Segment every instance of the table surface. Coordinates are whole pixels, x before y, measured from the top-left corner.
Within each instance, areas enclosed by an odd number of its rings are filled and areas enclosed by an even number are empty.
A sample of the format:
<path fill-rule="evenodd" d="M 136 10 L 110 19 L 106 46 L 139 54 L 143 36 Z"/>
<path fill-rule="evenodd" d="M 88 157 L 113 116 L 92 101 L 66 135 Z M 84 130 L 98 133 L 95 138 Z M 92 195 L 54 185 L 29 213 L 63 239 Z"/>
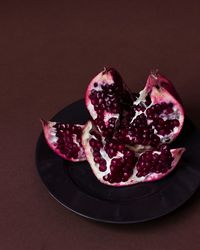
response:
<path fill-rule="evenodd" d="M 83 249 L 138 249 L 158 249 L 169 250 L 200 249 L 200 232 L 199 228 L 200 220 L 200 190 L 182 207 L 167 216 L 154 221 L 132 225 L 112 225 L 97 223 L 83 218 L 69 211 L 56 202 L 48 193 L 37 174 L 35 163 L 35 147 L 41 128 L 38 117 L 49 119 L 58 111 L 67 105 L 83 97 L 87 84 L 94 75 L 102 70 L 103 66 L 112 66 L 118 69 L 126 82 L 133 90 L 137 91 L 141 89 L 149 72 L 153 68 L 158 68 L 175 83 L 185 105 L 187 113 L 197 126 L 200 127 L 199 107 L 200 103 L 199 92 L 200 66 L 200 35 L 199 28 L 200 18 L 198 1 L 150 1 L 100 1 L 91 1 L 37 1 L 23 1 L 24 3 L 17 1 L 1 3 L 0 12 L 0 76 L 1 96 L 0 100 L 1 124 L 1 146 L 0 195 L 1 199 L 0 212 L 0 244 L 2 250 L 32 250 Z"/>

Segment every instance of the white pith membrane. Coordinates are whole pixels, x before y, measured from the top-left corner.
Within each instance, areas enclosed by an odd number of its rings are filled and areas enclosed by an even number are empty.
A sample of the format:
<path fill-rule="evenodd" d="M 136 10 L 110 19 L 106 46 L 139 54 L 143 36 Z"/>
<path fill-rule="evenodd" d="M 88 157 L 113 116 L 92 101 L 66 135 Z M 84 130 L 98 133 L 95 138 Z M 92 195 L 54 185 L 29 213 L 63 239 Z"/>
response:
<path fill-rule="evenodd" d="M 147 118 L 147 110 L 153 106 L 157 104 L 162 104 L 164 103 L 169 104 L 173 104 L 172 110 L 174 111 L 170 113 L 163 112 L 157 117 L 162 119 L 164 122 L 170 120 L 175 120 L 175 119 L 179 121 L 179 126 L 175 126 L 168 134 L 163 135 L 159 134 L 154 125 L 152 125 L 153 133 L 158 136 L 160 140 L 159 144 L 166 143 L 170 143 L 176 139 L 182 129 L 184 122 L 184 111 L 182 106 L 167 89 L 164 88 L 160 82 L 162 78 L 167 86 L 169 83 L 169 88 L 173 86 L 167 79 L 158 75 L 154 75 L 152 72 L 148 78 L 145 88 L 139 92 L 139 96 L 136 101 L 133 102 L 133 105 L 142 105 L 145 109 L 145 111 L 139 111 L 135 110 L 135 114 L 130 122 L 130 126 L 140 114 L 144 114 L 146 118 L 148 126 L 155 120 Z M 147 150 L 153 148 L 149 145 L 135 144 L 134 143 L 129 147 L 136 151 L 142 151 Z M 146 97 L 149 96 L 151 100 L 151 104 L 146 106 Z M 126 137 L 131 140 L 131 136 L 127 134 Z"/>
<path fill-rule="evenodd" d="M 170 173 L 177 165 L 182 155 L 185 150 L 184 148 L 171 149 L 170 152 L 173 158 L 173 160 L 171 164 L 171 168 L 168 169 L 167 172 L 163 173 L 155 173 L 151 172 L 145 176 L 139 177 L 137 175 L 138 172 L 136 166 L 137 162 L 133 168 L 133 173 L 126 182 L 117 182 L 111 183 L 103 178 L 105 176 L 111 172 L 110 168 L 111 160 L 116 159 L 117 159 L 123 156 L 123 154 L 118 151 L 116 155 L 117 156 L 115 156 L 111 158 L 107 155 L 106 151 L 102 148 L 100 149 L 101 157 L 106 160 L 106 164 L 107 168 L 106 171 L 103 172 L 99 170 L 99 164 L 94 161 L 93 150 L 89 143 L 92 138 L 96 139 L 97 138 L 93 135 L 89 133 L 94 130 L 94 127 L 91 121 L 89 121 L 84 128 L 82 136 L 82 144 L 85 150 L 86 157 L 94 174 L 99 181 L 105 184 L 113 186 L 126 186 L 135 184 L 141 182 L 148 182 L 158 180 L 164 177 Z M 152 154 L 160 154 L 160 152 L 155 150 Z M 102 136 L 102 142 L 104 146 L 105 142 L 105 141 Z M 142 153 L 138 153 L 137 157 L 139 157 L 143 154 Z"/>
<path fill-rule="evenodd" d="M 75 133 L 69 136 L 73 138 L 73 143 L 77 145 L 79 149 L 77 158 L 69 158 L 58 149 L 58 139 L 60 139 L 56 136 L 57 130 L 55 127 L 56 124 L 60 124 L 66 126 L 67 123 L 61 123 L 50 121 L 45 121 L 41 119 L 42 124 L 45 138 L 48 144 L 53 151 L 60 156 L 66 160 L 69 160 L 74 162 L 78 162 L 86 160 L 85 153 L 81 143 L 81 142 L 80 138 L 78 141 L 77 135 Z M 72 124 L 82 129 L 83 129 L 84 125 L 74 124 Z"/>

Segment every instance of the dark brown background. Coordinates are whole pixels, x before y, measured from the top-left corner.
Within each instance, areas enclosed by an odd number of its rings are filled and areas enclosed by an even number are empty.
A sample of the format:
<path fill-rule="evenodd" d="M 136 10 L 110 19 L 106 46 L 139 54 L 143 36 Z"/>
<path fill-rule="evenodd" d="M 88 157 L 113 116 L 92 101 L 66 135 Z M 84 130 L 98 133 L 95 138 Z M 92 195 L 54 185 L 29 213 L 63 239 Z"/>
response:
<path fill-rule="evenodd" d="M 128 1 L 73 1 L 64 3 L 57 1 L 48 1 L 28 3 L 17 1 L 10 3 L 0 3 L 0 78 L 1 94 L 0 103 L 1 125 L 0 129 L 1 133 L 0 203 L 0 250 L 12 250 L 16 249 L 25 250 L 46 249 L 50 250 L 65 249 L 133 249 L 137 250 L 150 249 L 176 250 L 183 249 L 200 249 L 200 211 L 199 190 L 187 204 L 173 213 L 158 220 L 142 224 L 121 226 L 96 223 L 82 218 L 65 209 L 52 198 L 42 184 L 36 170 L 34 155 L 36 142 L 41 129 L 38 117 L 44 117 L 48 119 L 65 106 L 83 97 L 86 86 L 89 80 L 106 65 L 111 65 L 119 70 L 128 84 L 133 89 L 138 90 L 142 88 L 147 75 L 150 69 L 157 67 L 175 83 L 190 116 L 195 123 L 200 126 L 199 108 L 200 100 L 199 96 L 200 62 L 200 5 L 195 1 L 189 1 L 185 3 L 181 1 Z"/>

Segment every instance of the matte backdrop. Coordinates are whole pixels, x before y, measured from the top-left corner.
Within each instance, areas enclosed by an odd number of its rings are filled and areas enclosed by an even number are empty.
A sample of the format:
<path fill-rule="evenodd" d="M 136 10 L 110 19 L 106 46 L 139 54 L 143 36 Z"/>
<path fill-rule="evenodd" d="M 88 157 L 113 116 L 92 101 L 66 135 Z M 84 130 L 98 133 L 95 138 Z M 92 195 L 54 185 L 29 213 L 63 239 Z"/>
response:
<path fill-rule="evenodd" d="M 39 116 L 49 119 L 58 111 L 67 105 L 83 97 L 87 85 L 91 78 L 105 66 L 109 65 L 118 69 L 126 82 L 131 88 L 137 91 L 142 88 L 149 72 L 153 68 L 157 68 L 173 81 L 184 102 L 187 112 L 196 125 L 200 127 L 199 105 L 200 53 L 200 6 L 199 1 L 118 1 L 114 0 L 106 1 L 75 1 L 0 1 L 0 112 L 1 116 L 0 129 L 1 136 L 0 179 L 0 250 L 32 250 L 39 249 L 43 250 L 72 249 L 111 249 L 115 250 L 128 249 L 142 250 L 151 249 L 167 250 L 200 249 L 200 191 L 198 190 L 191 200 L 178 210 L 169 215 L 154 221 L 135 225 L 109 225 L 93 222 L 80 217 L 64 208 L 52 198 L 42 184 L 36 170 L 34 154 L 36 142 L 41 131 Z"/>

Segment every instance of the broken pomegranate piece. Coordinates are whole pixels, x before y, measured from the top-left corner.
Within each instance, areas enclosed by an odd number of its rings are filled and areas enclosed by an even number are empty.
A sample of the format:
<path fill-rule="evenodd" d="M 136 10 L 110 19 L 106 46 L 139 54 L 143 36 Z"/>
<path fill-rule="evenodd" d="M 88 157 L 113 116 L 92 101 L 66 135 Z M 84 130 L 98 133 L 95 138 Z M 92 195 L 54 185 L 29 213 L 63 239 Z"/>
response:
<path fill-rule="evenodd" d="M 184 110 L 179 100 L 180 100 L 172 84 L 164 77 L 157 73 L 151 73 L 148 78 L 145 88 L 136 96 L 132 106 L 130 107 L 129 111 L 124 112 L 122 119 L 121 125 L 115 133 L 115 138 L 123 142 L 131 145 L 135 147 L 135 150 L 140 150 L 149 149 L 157 146 L 163 143 L 169 143 L 176 139 L 182 129 L 184 121 Z"/>
<path fill-rule="evenodd" d="M 103 68 L 105 69 L 92 79 L 87 88 L 85 98 L 86 106 L 95 124 L 104 136 L 112 135 L 117 126 L 119 122 L 120 115 L 122 111 L 122 103 L 125 101 L 126 105 L 131 104 L 132 100 L 128 89 L 123 82 L 121 77 L 119 73 L 115 70 L 111 68 Z"/>
<path fill-rule="evenodd" d="M 53 151 L 60 156 L 66 160 L 77 162 L 86 160 L 84 150 L 82 146 L 81 141 L 82 132 L 84 125 L 55 122 L 49 121 L 41 120 L 43 128 L 45 138 L 48 144 Z"/>
<path fill-rule="evenodd" d="M 163 144 L 158 150 L 153 150 L 144 152 L 139 154 L 134 152 L 129 146 L 115 140 L 103 137 L 97 130 L 90 120 L 86 125 L 83 131 L 82 142 L 83 147 L 84 147 L 87 160 L 89 163 L 94 174 L 100 182 L 108 185 L 115 186 L 125 186 L 135 184 L 141 182 L 145 182 L 154 181 L 162 178 L 169 174 L 177 165 L 182 155 L 185 150 L 184 148 L 172 149 L 170 150 L 168 146 Z"/>

